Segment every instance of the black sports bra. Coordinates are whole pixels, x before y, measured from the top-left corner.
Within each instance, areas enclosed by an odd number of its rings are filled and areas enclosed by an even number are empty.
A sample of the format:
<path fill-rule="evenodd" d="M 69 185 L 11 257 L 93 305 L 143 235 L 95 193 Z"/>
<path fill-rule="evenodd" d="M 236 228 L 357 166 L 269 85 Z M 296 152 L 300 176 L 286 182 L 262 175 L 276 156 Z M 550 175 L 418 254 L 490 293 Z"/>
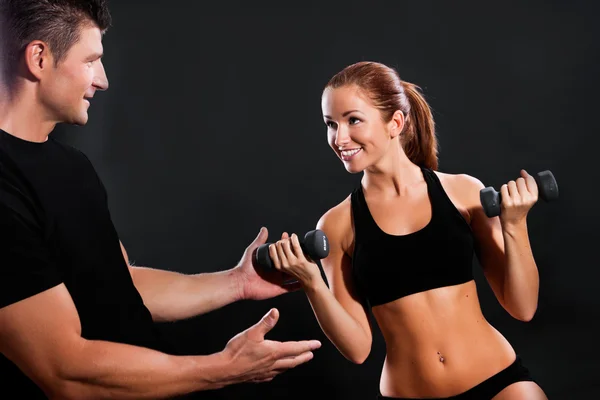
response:
<path fill-rule="evenodd" d="M 361 183 L 351 194 L 355 241 L 352 264 L 353 276 L 359 293 L 370 307 L 386 303 L 412 294 L 436 288 L 465 283 L 473 279 L 474 239 L 469 225 L 448 197 L 437 176 L 431 169 L 422 168 L 428 191 L 432 212 L 431 220 L 423 229 L 401 236 L 387 234 L 381 230 L 372 217 L 365 199 Z"/>

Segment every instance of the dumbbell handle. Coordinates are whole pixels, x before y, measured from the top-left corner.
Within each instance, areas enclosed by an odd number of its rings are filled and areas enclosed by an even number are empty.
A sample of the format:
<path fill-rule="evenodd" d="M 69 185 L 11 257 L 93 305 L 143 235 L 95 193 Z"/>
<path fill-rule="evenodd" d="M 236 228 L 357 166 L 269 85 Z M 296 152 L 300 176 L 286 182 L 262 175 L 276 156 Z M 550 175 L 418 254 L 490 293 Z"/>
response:
<path fill-rule="evenodd" d="M 307 232 L 304 238 L 298 238 L 303 252 L 308 258 L 314 258 L 313 262 L 326 257 L 329 253 L 329 245 L 328 240 L 324 232 L 319 229 Z M 265 243 L 257 249 L 255 258 L 257 263 L 262 267 L 266 269 L 273 269 L 272 262 L 269 253 L 268 248 L 271 243 Z"/>
<path fill-rule="evenodd" d="M 317 229 L 312 231 L 307 232 L 303 239 L 299 238 L 300 245 L 304 254 L 318 265 L 322 277 L 328 286 L 327 279 L 320 262 L 320 259 L 327 257 L 329 253 L 329 243 L 327 237 L 323 231 Z M 274 270 L 269 252 L 269 245 L 273 243 L 266 243 L 258 247 L 255 257 L 256 263 L 262 268 L 266 270 Z M 295 278 L 285 282 L 286 283 L 292 283 L 296 282 Z"/>
<path fill-rule="evenodd" d="M 538 187 L 539 197 L 548 202 L 558 198 L 558 185 L 551 171 L 547 170 L 538 173 L 534 175 L 534 178 Z M 483 207 L 484 211 L 489 218 L 500 215 L 502 199 L 501 192 L 496 191 L 493 187 L 487 187 L 480 191 L 480 200 Z"/>

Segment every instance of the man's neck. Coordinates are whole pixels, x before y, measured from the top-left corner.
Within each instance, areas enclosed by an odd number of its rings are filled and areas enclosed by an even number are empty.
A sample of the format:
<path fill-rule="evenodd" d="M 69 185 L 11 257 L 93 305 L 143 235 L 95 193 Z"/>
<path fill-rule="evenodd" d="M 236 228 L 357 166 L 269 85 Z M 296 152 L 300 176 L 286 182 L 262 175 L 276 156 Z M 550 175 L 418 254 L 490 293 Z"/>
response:
<path fill-rule="evenodd" d="M 45 142 L 56 125 L 56 121 L 50 121 L 46 116 L 46 112 L 36 99 L 34 93 L 26 93 L 22 92 L 13 96 L 5 96 L 6 92 L 2 89 L 1 93 L 3 98 L 0 102 L 0 129 L 14 136 L 24 140 L 38 143 Z"/>

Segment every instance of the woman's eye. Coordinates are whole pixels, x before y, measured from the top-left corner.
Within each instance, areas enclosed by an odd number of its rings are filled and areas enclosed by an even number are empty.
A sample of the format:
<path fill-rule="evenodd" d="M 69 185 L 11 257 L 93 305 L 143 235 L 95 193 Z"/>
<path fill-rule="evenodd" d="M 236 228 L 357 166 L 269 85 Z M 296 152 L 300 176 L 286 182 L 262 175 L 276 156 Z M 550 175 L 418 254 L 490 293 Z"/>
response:
<path fill-rule="evenodd" d="M 354 125 L 358 123 L 359 122 L 361 121 L 358 118 L 350 117 L 349 120 L 350 125 Z"/>

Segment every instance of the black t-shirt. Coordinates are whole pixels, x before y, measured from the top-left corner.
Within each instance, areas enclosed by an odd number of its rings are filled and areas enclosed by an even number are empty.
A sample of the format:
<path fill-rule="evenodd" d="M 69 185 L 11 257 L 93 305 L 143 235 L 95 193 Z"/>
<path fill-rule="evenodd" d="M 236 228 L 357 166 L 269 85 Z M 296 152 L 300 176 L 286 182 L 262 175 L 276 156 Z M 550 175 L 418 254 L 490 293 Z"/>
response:
<path fill-rule="evenodd" d="M 167 351 L 166 343 L 161 340 L 149 312 L 134 285 L 122 254 L 117 233 L 110 215 L 105 188 L 88 158 L 80 151 L 51 138 L 42 143 L 25 141 L 0 130 L 0 309 L 63 283 L 74 301 L 81 322 L 82 334 L 85 339 L 112 341 Z M 41 392 L 10 361 L 0 354 L 0 397 L 14 389 L 20 398 L 41 398 Z"/>

